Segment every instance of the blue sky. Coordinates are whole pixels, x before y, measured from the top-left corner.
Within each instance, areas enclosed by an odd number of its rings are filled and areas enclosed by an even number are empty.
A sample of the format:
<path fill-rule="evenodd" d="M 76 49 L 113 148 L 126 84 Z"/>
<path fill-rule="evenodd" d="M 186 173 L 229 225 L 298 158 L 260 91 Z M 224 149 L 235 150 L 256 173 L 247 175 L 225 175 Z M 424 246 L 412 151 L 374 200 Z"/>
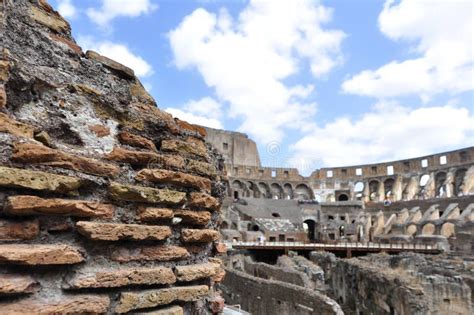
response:
<path fill-rule="evenodd" d="M 318 167 L 370 163 L 418 156 L 474 145 L 473 1 L 411 0 L 314 1 L 308 0 L 283 1 L 275 0 L 230 1 L 90 0 L 52 0 L 52 4 L 71 22 L 74 36 L 83 49 L 95 50 L 133 68 L 162 109 L 191 122 L 244 132 L 257 142 L 264 166 L 296 167 L 306 174 Z"/>

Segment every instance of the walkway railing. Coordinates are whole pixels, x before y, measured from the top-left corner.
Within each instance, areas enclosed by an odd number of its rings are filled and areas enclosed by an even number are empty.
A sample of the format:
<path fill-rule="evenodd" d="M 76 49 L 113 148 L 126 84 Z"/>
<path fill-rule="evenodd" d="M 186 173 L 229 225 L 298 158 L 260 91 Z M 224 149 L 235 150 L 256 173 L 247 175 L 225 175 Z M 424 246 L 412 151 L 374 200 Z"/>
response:
<path fill-rule="evenodd" d="M 339 249 L 342 250 L 356 250 L 379 251 L 405 251 L 428 252 L 437 252 L 441 251 L 437 244 L 408 244 L 402 243 L 394 244 L 390 243 L 390 244 L 375 242 L 347 242 L 325 243 L 286 242 L 228 242 L 227 244 L 229 248 L 242 249 L 286 249 L 290 250 L 292 249 L 309 250 L 313 249 L 318 250 L 330 249 L 335 250 Z"/>

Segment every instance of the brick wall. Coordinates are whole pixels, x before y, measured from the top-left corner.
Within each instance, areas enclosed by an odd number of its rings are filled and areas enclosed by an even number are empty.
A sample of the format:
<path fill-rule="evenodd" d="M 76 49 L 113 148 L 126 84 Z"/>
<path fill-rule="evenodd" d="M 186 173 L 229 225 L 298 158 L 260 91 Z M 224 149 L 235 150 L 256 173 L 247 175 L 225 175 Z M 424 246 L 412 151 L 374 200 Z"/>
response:
<path fill-rule="evenodd" d="M 0 62 L 0 313 L 124 313 L 141 309 L 158 310 L 157 314 L 208 313 L 219 310 L 223 300 L 213 291 L 214 282 L 221 280 L 224 273 L 219 260 L 213 257 L 223 248 L 218 242 L 219 213 L 224 190 L 221 180 L 223 165 L 220 155 L 205 142 L 203 129 L 175 119 L 158 109 L 155 102 L 129 68 L 94 52 L 83 53 L 72 38 L 69 24 L 43 0 L 35 1 L 20 0 L 16 1 L 0 0 L 0 33 L 2 41 Z"/>

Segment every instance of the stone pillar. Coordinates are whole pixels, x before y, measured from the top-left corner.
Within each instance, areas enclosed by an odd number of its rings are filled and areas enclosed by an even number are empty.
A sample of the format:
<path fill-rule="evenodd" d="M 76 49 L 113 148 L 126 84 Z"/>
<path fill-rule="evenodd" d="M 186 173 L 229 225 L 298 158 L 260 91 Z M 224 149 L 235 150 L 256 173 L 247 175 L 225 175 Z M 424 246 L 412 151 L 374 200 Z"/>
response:
<path fill-rule="evenodd" d="M 384 201 L 385 199 L 385 189 L 383 181 L 380 181 L 378 188 L 377 195 L 378 201 Z"/>
<path fill-rule="evenodd" d="M 392 199 L 393 201 L 397 201 L 402 199 L 402 176 L 398 175 L 395 180 L 392 190 Z"/>
<path fill-rule="evenodd" d="M 403 199 L 406 200 L 412 200 L 417 194 L 419 190 L 419 183 L 420 177 L 418 176 L 412 176 L 409 181 L 407 186 L 404 191 L 403 195 Z"/>
<path fill-rule="evenodd" d="M 462 195 L 474 194 L 474 166 L 471 166 L 466 172 L 463 182 L 463 183 L 461 186 L 461 192 L 464 194 Z"/>
<path fill-rule="evenodd" d="M 445 192 L 445 197 L 452 197 L 454 193 L 454 178 L 455 180 L 454 170 L 451 169 L 447 174 L 445 182 L 443 183 L 445 187 L 446 191 Z"/>
<path fill-rule="evenodd" d="M 370 201 L 370 194 L 369 183 L 367 180 L 365 183 L 364 181 L 363 198 L 364 203 Z"/>

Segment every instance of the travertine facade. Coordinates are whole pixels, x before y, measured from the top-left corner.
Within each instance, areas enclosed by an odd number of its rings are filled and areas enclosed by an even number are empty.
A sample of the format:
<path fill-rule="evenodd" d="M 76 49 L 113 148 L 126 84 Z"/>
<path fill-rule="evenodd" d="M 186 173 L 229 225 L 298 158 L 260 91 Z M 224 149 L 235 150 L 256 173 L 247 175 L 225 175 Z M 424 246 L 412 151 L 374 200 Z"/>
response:
<path fill-rule="evenodd" d="M 218 311 L 215 301 L 221 301 L 212 288 L 223 276 L 221 265 L 213 256 L 220 251 L 218 227 L 220 207 L 225 188 L 221 180 L 223 166 L 220 155 L 204 142 L 204 129 L 175 119 L 158 109 L 154 100 L 145 90 L 131 69 L 92 51 L 83 53 L 73 40 L 69 24 L 43 0 L 0 0 L 0 299 L 0 314 L 71 313 L 123 313 L 152 309 L 157 314 L 210 313 Z"/>

